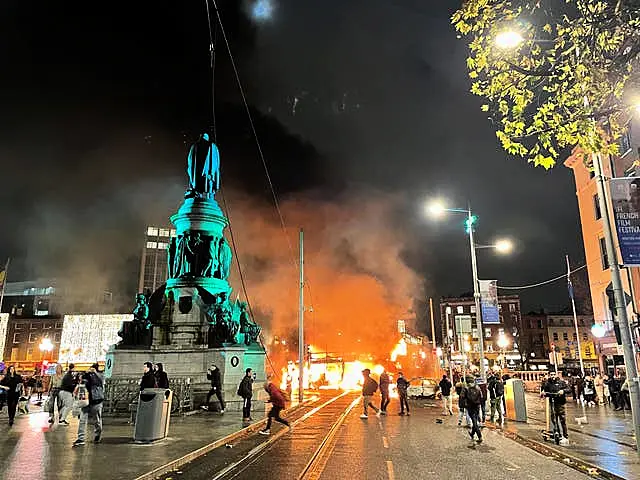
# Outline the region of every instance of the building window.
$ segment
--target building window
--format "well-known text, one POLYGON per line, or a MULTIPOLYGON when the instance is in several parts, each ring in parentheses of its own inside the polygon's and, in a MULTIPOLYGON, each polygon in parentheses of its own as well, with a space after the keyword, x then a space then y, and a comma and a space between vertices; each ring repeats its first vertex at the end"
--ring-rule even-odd
POLYGON ((499 312, 502 312, 502 304, 500 303, 499 302, 498 307, 499 312))
POLYGON ((160 229, 159 232, 159 236, 164 237, 169 237, 170 233, 170 230, 168 229, 160 229))
POLYGON ((573 341, 577 341, 577 334, 575 333, 573 333, 573 341))
POLYGON ((18 333, 14 333, 13 339, 13 343, 16 344, 16 343, 20 343, 20 334, 18 333))
POLYGON ((475 328, 473 328, 472 331, 472 337, 475 339, 479 338, 478 337, 478 330, 475 328))
POLYGON ((582 338, 583 336, 583 341, 588 341, 588 334, 585 332, 583 332, 582 338))
POLYGON ((157 249, 164 250, 166 250, 168 246, 168 244, 164 242, 158 242, 157 245, 157 249))
POLYGON ((568 341, 568 334, 567 332, 563 332, 563 339, 564 341, 568 341))
POLYGON ((485 328, 485 338, 491 338, 492 334, 491 329, 489 328, 485 328))
POLYGON ((154 227, 148 227, 147 231, 147 235, 150 236, 157 236, 158 234, 158 229, 154 227))
POLYGON ((15 362, 13 361, 17 361, 19 352, 19 348, 12 348, 11 350, 11 354, 10 361, 15 362))
POLYGON ((504 328, 499 328, 498 331, 498 335, 500 336, 504 335, 504 328))
POLYGON ((589 171, 589 178, 592 179, 595 177, 595 172, 593 168, 590 168, 589 171))
POLYGON ((34 323, 31 323, 29 328, 33 330, 38 329, 38 324, 34 323))
POLYGON ((591 350, 590 345, 586 345, 585 348, 585 356, 587 357, 591 357, 591 350))
POLYGON ((544 334, 539 334, 539 342, 542 344, 544 344, 544 334))
POLYGON ((471 305, 470 308, 470 312, 471 314, 475 314, 476 313, 476 309, 475 305, 471 305))
POLYGON ((504 320, 503 315, 499 315, 499 321, 500 323, 504 323, 504 320))
POLYGON ((26 350, 26 360, 29 361, 33 360, 33 354, 34 350, 30 348, 26 350))
POLYGON ((55 329, 62 329, 63 327, 63 323, 61 322, 56 322, 55 325, 55 329))
POLYGON ((43 325, 43 329, 51 329, 53 328, 53 324, 51 323, 44 323, 43 325))
POLYGON ((516 304, 514 304, 510 303, 509 306, 509 311, 512 312, 516 312, 516 304))
POLYGON ((31 343, 35 343, 37 340, 37 334, 35 333, 30 333, 29 335, 28 342, 31 343))
POLYGON ((543 329, 543 322, 542 320, 538 320, 538 329, 543 329))
POLYGON ((24 324, 20 323, 16 323, 14 326, 14 330, 22 330, 24 328, 24 324))
POLYGON ((149 249, 153 249, 157 248, 157 242, 148 241, 146 244, 146 248, 149 249))
POLYGON ((59 343, 61 339, 61 333, 55 333, 54 336, 54 341, 55 343, 59 343))
POLYGON ((176 237, 176 231, 175 229, 171 229, 170 234, 171 237, 176 237))
POLYGON ((594 200, 594 207, 595 219, 598 220, 602 218, 599 202, 599 198, 598 194, 595 194, 593 198, 594 200))
POLYGON ((609 268, 609 265, 607 256, 605 239, 600 237, 599 241, 601 257, 601 261, 602 269, 605 270, 609 268))
POLYGON ((558 340, 558 332, 553 332, 553 339, 556 343, 558 340))
POLYGON ((463 314, 464 312, 464 307, 462 306, 457 306, 457 313, 459 314, 463 314))

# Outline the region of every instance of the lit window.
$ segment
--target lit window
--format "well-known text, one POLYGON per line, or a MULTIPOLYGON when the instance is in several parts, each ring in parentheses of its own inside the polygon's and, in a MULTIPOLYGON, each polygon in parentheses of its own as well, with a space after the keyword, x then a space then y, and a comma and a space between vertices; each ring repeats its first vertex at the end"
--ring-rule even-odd
POLYGON ((61 333, 55 333, 54 336, 54 342, 59 343, 61 339, 61 333))
POLYGON ((510 303, 509 306, 509 311, 511 312, 515 312, 516 310, 516 304, 514 304, 510 303))
POLYGON ((149 236, 157 236, 158 234, 158 229, 154 227, 148 227, 147 234, 149 236))
POLYGON ((160 229, 159 232, 159 236, 164 237, 169 237, 170 233, 170 230, 168 229, 160 229))
POLYGON ((33 360, 33 349, 27 349, 26 354, 26 360, 29 361, 33 360))
POLYGON ((471 314, 475 314, 476 313, 476 309, 475 305, 471 305, 470 308, 470 312, 471 314))
POLYGON ((153 242, 149 241, 146 244, 146 248, 151 249, 153 249, 157 248, 157 242, 153 242))
POLYGON ((22 330, 24 328, 24 324, 20 323, 16 323, 14 327, 15 330, 22 330))
POLYGON ((18 333, 14 333, 13 339, 13 343, 16 344, 16 343, 20 343, 20 334, 18 333))
POLYGON ((585 332, 583 332, 582 338, 583 336, 583 341, 588 341, 588 334, 585 332))
POLYGON ((498 335, 504 335, 504 328, 499 328, 498 331, 498 335))
POLYGON ((43 326, 44 329, 49 329, 53 328, 53 324, 51 323, 44 323, 43 326))
POLYGON ((553 332, 553 339, 554 341, 558 341, 558 332, 553 332))
POLYGON ((29 343, 35 343, 37 340, 37 334, 33 333, 30 333, 29 336, 29 340, 28 338, 29 343))
POLYGON ((590 345, 586 345, 588 346, 585 346, 585 356, 587 357, 591 357, 591 350, 590 345))
POLYGON ((61 322, 56 322, 55 325, 55 329, 62 329, 63 327, 63 323, 61 322))
POLYGON ((157 249, 158 249, 162 250, 167 249, 168 244, 163 242, 158 242, 157 245, 157 249))
POLYGON ((38 324, 34 323, 31 323, 30 325, 30 329, 36 329, 38 328, 38 324))
POLYGON ((175 237, 176 235, 176 230, 174 229, 172 229, 170 233, 171 238, 172 237, 175 237))
POLYGON ((489 328, 485 328, 485 338, 491 338, 492 334, 491 329, 489 328))
POLYGON ((464 307, 462 306, 457 306, 457 313, 459 314, 463 314, 464 312, 464 307))

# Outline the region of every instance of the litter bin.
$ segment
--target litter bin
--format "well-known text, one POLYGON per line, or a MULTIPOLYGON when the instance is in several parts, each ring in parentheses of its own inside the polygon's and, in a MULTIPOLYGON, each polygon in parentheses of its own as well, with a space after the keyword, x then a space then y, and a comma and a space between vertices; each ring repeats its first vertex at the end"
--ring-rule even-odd
POLYGON ((172 391, 168 389, 163 389, 151 388, 140 391, 134 431, 134 441, 146 443, 165 438, 168 434, 169 423, 172 400, 172 391))
POLYGON ((507 380, 505 388, 506 419, 521 422, 527 422, 527 414, 525 393, 524 382, 520 379, 515 378, 507 380))

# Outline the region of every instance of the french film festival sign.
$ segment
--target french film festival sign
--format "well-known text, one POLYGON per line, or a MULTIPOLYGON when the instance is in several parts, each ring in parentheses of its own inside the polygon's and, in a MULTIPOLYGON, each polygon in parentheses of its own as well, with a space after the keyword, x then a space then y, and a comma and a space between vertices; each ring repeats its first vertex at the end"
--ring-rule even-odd
POLYGON ((640 266, 640 177, 623 177, 610 179, 612 201, 614 212, 614 217, 620 250, 624 266, 640 266))

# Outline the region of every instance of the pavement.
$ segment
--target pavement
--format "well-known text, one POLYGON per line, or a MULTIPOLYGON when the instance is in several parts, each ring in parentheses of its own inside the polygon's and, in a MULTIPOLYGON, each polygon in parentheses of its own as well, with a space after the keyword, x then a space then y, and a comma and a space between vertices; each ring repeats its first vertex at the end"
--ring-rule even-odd
MULTIPOLYGON (((152 444, 133 444, 133 425, 127 424, 128 418, 105 417, 102 444, 88 442, 84 447, 70 448, 77 435, 78 420, 70 417, 70 426, 48 424, 48 413, 42 412, 40 407, 31 404, 30 414, 17 416, 13 427, 9 428, 6 407, 0 415, 0 468, 2 478, 32 480, 54 479, 59 480, 85 478, 94 480, 111 479, 133 479, 180 457, 242 429, 241 412, 228 412, 223 415, 216 413, 203 412, 181 417, 172 417, 170 421, 169 437, 152 444)), ((256 421, 265 417, 265 411, 251 414, 256 421)), ((92 425, 87 438, 92 439, 92 425)))
POLYGON ((566 406, 570 445, 565 447, 542 440, 541 432, 545 427, 545 407, 544 400, 533 394, 527 394, 527 404, 528 424, 508 421, 502 428, 508 434, 514 434, 523 439, 537 443, 551 449, 564 459, 575 459, 592 465, 622 478, 640 478, 640 459, 636 450, 630 411, 614 411, 611 407, 601 406, 583 408, 569 399, 566 406), (588 423, 580 425, 575 419, 586 415, 588 423))

